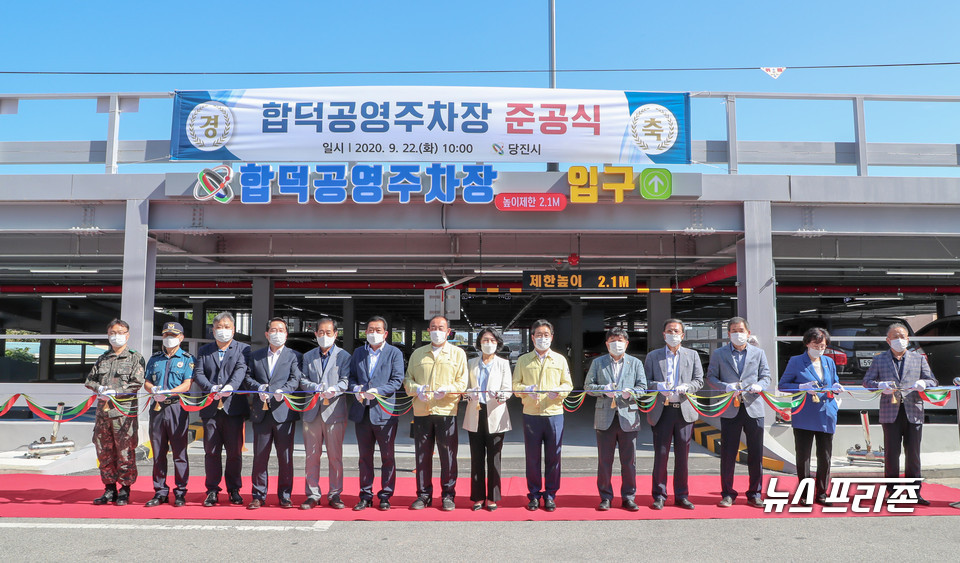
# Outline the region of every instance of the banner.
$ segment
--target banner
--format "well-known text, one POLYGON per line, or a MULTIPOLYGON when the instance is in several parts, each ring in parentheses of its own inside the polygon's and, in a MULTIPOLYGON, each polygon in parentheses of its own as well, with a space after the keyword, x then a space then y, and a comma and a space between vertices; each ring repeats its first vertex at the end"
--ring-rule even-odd
POLYGON ((683 93, 649 93, 616 91, 513 88, 381 86, 202 91, 178 91, 175 96, 170 149, 172 160, 289 162, 294 161, 327 162, 365 161, 370 162, 571 162, 639 164, 686 164, 690 162, 689 94, 683 93))

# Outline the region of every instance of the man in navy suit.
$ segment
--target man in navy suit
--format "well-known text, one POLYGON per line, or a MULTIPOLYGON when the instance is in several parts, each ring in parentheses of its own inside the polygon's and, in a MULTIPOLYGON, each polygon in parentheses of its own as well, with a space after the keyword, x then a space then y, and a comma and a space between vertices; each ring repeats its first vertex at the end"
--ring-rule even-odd
POLYGON ((723 507, 732 506, 738 493, 733 487, 735 467, 741 432, 745 433, 748 452, 749 485, 746 493, 748 505, 763 509, 761 491, 764 421, 764 403, 759 394, 767 388, 771 380, 770 372, 764 351, 760 348, 746 343, 750 335, 748 322, 743 317, 733 317, 726 323, 730 343, 712 352, 706 379, 715 387, 728 392, 739 392, 742 405, 731 404, 721 416, 721 441, 720 462, 722 499, 718 506, 723 507))
MULTIPOLYGON (((920 449, 924 416, 924 404, 919 392, 938 384, 931 371, 925 355, 908 349, 909 335, 907 328, 901 323, 894 323, 888 328, 886 340, 891 349, 875 356, 862 381, 864 388, 882 390, 879 417, 884 435, 884 478, 899 478, 899 458, 902 447, 905 455, 904 476, 919 479, 921 475, 920 449)), ((918 495, 918 503, 923 506, 931 503, 918 495)))
POLYGON ((286 508, 292 507, 291 495, 293 480, 293 446, 297 413, 289 408, 284 399, 284 394, 293 392, 298 388, 301 377, 302 355, 284 346, 287 335, 287 326, 282 318, 273 318, 268 321, 266 335, 270 347, 254 351, 251 355, 245 378, 246 389, 257 391, 252 397, 250 414, 254 433, 254 455, 252 479, 252 500, 247 509, 259 509, 265 502, 268 486, 268 465, 271 450, 275 441, 279 467, 278 476, 278 495, 281 507, 286 508))
POLYGON ((357 394, 357 400, 350 408, 349 419, 354 421, 359 453, 360 500, 353 510, 361 511, 373 504, 374 458, 374 447, 379 445, 382 465, 381 472, 381 490, 377 493, 380 510, 388 510, 395 487, 396 473, 394 446, 398 424, 397 418, 381 409, 375 396, 382 396, 387 410, 395 407, 395 394, 402 385, 404 374, 403 358, 400 350, 387 342, 390 336, 386 320, 376 315, 367 322, 366 329, 367 344, 352 354, 348 387, 350 391, 357 394))
POLYGON ((246 397, 232 396, 233 391, 240 389, 246 373, 250 350, 248 345, 234 340, 235 320, 230 312, 222 312, 215 317, 212 324, 215 342, 204 345, 199 350, 194 372, 194 385, 204 394, 214 394, 212 403, 200 410, 203 429, 206 498, 203 506, 213 506, 217 504, 221 478, 225 478, 230 504, 239 505, 244 502, 240 494, 242 465, 243 429, 249 410, 246 397), (226 449, 226 467, 222 461, 222 451, 226 449))
POLYGON ((345 506, 340 497, 343 487, 343 463, 342 458, 343 444, 347 422, 348 398, 342 394, 347 391, 351 356, 348 352, 336 346, 337 326, 333 319, 325 317, 319 320, 315 334, 319 346, 304 355, 300 389, 306 392, 320 394, 321 398, 313 408, 302 413, 303 436, 306 456, 305 467, 305 482, 307 498, 300 508, 306 510, 316 507, 322 498, 319 480, 321 455, 325 444, 328 458, 328 505, 333 508, 342 510, 345 506))

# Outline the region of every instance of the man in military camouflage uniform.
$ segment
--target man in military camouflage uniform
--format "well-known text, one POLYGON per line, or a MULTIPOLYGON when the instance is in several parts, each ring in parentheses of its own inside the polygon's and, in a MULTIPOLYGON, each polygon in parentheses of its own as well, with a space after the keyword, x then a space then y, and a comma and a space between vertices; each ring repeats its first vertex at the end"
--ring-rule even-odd
POLYGON ((144 381, 144 359, 140 353, 128 348, 129 324, 119 319, 115 319, 108 324, 107 331, 111 349, 100 356, 85 381, 85 385, 99 395, 96 412, 93 440, 97 453, 102 481, 105 486, 105 493, 93 501, 97 506, 113 502, 118 506, 126 505, 129 501, 130 485, 138 478, 135 451, 138 444, 138 423, 137 418, 138 404, 136 396, 144 381), (111 400, 115 396, 131 416, 125 416, 111 400), (118 492, 117 483, 122 487, 118 492))
POLYGON ((161 334, 163 341, 163 348, 151 356, 147 364, 144 384, 146 391, 152 394, 155 405, 149 409, 149 435, 154 454, 153 483, 155 494, 144 506, 153 507, 168 502, 169 488, 166 482, 167 472, 167 451, 172 450, 175 474, 174 507, 184 506, 189 473, 189 465, 187 457, 189 414, 182 406, 178 394, 188 392, 191 386, 195 362, 193 356, 179 347, 184 338, 182 324, 175 322, 164 323, 161 334))

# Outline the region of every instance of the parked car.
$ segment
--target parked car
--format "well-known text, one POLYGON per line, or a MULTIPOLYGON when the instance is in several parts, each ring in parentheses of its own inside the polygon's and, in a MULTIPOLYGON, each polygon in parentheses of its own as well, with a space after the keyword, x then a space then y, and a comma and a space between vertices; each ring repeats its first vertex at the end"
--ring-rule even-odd
MULTIPOLYGON (((952 342, 925 342, 919 339, 917 350, 925 354, 934 376, 941 385, 952 385, 953 379, 960 376, 960 340, 952 342)), ((924 326, 915 333, 917 337, 960 337, 960 315, 941 317, 924 326)))
MULTIPOLYGON (((841 383, 859 385, 876 355, 888 349, 887 343, 882 340, 872 341, 860 341, 844 340, 844 337, 876 337, 885 338, 889 324, 901 323, 906 326, 910 335, 914 334, 907 323, 902 319, 890 317, 866 317, 862 318, 840 317, 798 317, 778 322, 778 336, 801 336, 812 327, 825 328, 831 335, 831 344, 823 353, 835 361, 841 383)), ((779 373, 783 373, 789 358, 804 353, 804 347, 802 341, 778 342, 778 353, 779 373)))

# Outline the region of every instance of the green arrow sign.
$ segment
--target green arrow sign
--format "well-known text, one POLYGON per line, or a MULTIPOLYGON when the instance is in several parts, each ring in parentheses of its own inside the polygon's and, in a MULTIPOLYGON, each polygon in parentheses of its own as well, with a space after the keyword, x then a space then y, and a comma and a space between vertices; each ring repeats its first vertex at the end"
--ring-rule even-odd
POLYGON ((655 200, 664 200, 669 198, 672 193, 672 175, 670 171, 666 169, 656 168, 649 168, 642 171, 640 177, 640 193, 643 198, 655 200))

